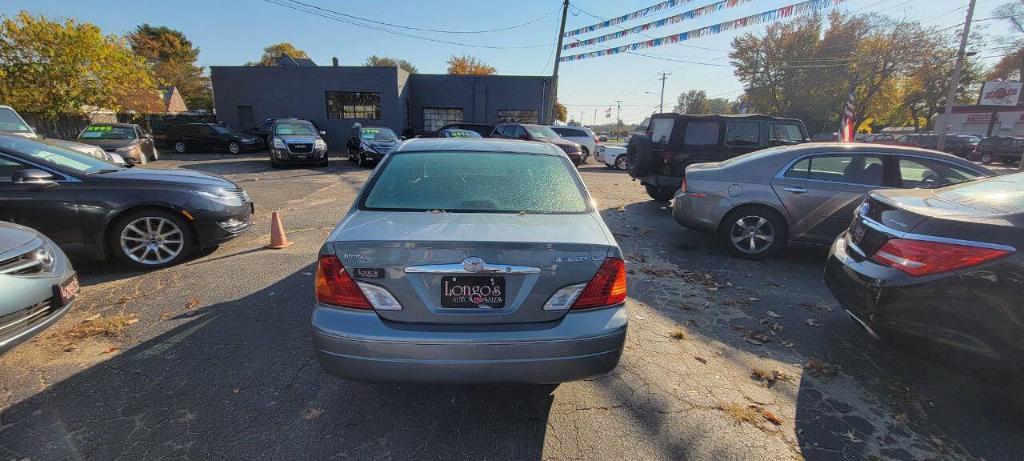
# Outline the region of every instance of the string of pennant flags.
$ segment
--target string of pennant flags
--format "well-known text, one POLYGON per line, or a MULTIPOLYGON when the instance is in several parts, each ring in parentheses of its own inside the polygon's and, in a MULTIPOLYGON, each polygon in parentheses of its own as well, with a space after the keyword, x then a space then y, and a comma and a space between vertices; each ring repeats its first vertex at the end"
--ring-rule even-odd
POLYGON ((616 47, 609 48, 596 51, 565 56, 560 58, 560 62, 570 62, 606 56, 652 48, 680 42, 760 24, 769 23, 792 17, 802 16, 838 5, 847 0, 809 0, 803 2, 792 4, 757 14, 696 29, 681 33, 616 47))
POLYGON ((690 3, 695 0, 668 0, 657 4, 614 18, 588 26, 566 32, 563 36, 570 37, 588 33, 622 23, 630 21, 654 14, 664 10, 671 9, 682 5, 690 3))
POLYGON ((621 38, 630 35, 642 33, 650 30, 680 23, 681 22, 747 3, 754 0, 722 0, 722 1, 686 11, 682 13, 659 20, 635 26, 631 28, 584 40, 577 40, 563 46, 563 50, 567 50, 579 47, 587 46, 621 38))

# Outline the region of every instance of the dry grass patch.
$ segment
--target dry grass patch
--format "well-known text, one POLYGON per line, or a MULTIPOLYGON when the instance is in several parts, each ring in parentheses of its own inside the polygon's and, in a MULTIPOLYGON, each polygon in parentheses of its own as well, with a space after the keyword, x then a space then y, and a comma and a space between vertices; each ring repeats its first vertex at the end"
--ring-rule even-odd
POLYGON ((751 404, 747 405, 735 403, 720 405, 717 408, 731 418, 737 426, 745 422, 761 429, 766 429, 765 421, 779 427, 783 422, 783 420, 770 411, 760 406, 751 404))
POLYGON ((764 384, 768 387, 772 387, 777 381, 792 382, 792 377, 778 370, 768 370, 760 368, 753 368, 751 371, 751 378, 764 384))
POLYGON ((677 330, 670 333, 669 337, 676 340, 684 340, 688 337, 687 336, 685 332, 681 330, 677 330))
POLYGON ((119 314, 109 317, 95 316, 85 320, 67 331, 64 335, 67 339, 78 340, 99 336, 111 338, 119 337, 123 335, 124 331, 128 326, 137 322, 138 318, 124 314, 119 314))

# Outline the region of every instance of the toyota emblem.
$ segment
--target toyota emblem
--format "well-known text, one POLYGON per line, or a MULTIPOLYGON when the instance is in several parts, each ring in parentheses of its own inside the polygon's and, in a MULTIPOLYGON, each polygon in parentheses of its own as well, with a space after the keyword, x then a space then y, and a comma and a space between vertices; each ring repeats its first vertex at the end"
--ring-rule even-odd
POLYGON ((468 272, 476 273, 482 270, 485 266, 485 262, 481 258, 477 257, 467 257, 462 263, 464 269, 468 272))

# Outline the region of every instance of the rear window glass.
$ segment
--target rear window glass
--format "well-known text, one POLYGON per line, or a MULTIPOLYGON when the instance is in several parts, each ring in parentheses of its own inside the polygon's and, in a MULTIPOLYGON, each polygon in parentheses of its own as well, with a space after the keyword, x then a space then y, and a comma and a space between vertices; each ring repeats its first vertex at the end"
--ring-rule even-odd
POLYGON ((651 138, 653 142, 666 144, 670 142, 671 136, 675 121, 675 119, 669 118, 657 118, 651 120, 649 129, 651 132, 651 138))
POLYGON ((556 156, 477 152, 431 152, 427 153, 403 153, 390 156, 364 198, 360 207, 371 210, 425 211, 499 213, 531 213, 548 214, 581 213, 588 211, 588 202, 580 185, 574 177, 566 160, 556 156))
POLYGON ((790 124, 773 124, 771 128, 771 140, 779 140, 793 142, 800 142, 804 140, 803 134, 799 126, 790 124))
POLYGON ((13 110, 6 108, 0 108, 0 131, 19 132, 31 133, 31 129, 29 127, 13 110))
POLYGON ((686 126, 684 141, 685 145, 693 146, 708 145, 714 145, 718 144, 719 132, 719 122, 689 122, 686 126))
POLYGON ((759 145, 760 129, 760 125, 755 122, 731 122, 726 124, 726 136, 725 141, 727 145, 740 146, 755 146, 759 145))
POLYGON ((937 194, 940 199, 956 202, 965 202, 975 207, 985 207, 1004 212, 1014 212, 1018 213, 1024 211, 1024 173, 1009 174, 993 178, 975 181, 953 186, 937 194))

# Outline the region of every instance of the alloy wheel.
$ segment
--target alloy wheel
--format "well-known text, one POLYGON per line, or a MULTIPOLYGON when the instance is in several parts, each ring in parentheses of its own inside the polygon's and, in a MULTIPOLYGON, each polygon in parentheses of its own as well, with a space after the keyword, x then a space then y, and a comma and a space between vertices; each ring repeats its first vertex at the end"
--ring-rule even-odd
POLYGON ((628 166, 627 159, 625 155, 621 155, 615 159, 615 167, 619 170, 627 170, 628 166))
POLYGON ((229 152, 233 154, 237 154, 239 153, 241 149, 238 143, 234 142, 230 142, 232 143, 229 143, 228 148, 229 152))
POLYGON ((174 144, 174 148, 176 152, 181 153, 185 153, 187 149, 187 148, 186 144, 182 141, 178 141, 174 144))
POLYGON ((758 254, 768 249, 775 240, 775 230, 769 220, 760 216, 745 216, 736 221, 731 228, 729 238, 736 249, 744 253, 751 254, 758 254))
POLYGON ((173 221, 160 217, 142 217, 127 224, 121 231, 120 240, 121 249, 128 258, 138 263, 146 265, 157 265, 166 263, 176 258, 184 248, 184 236, 182 231, 173 221))

